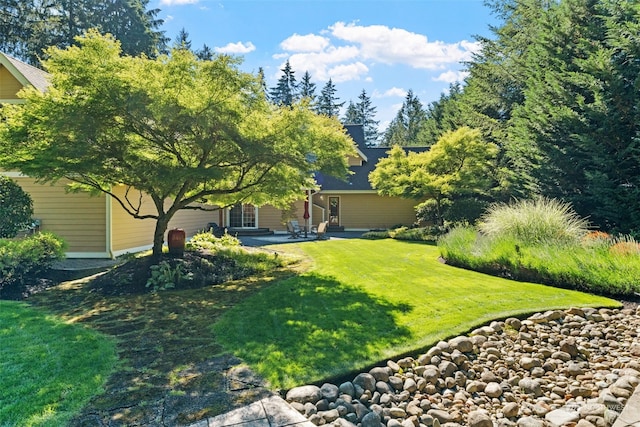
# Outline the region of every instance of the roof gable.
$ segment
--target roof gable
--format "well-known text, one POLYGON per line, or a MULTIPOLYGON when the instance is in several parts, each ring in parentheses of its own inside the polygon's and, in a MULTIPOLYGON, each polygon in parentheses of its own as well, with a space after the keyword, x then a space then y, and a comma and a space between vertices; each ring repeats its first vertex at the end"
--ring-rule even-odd
MULTIPOLYGON (((317 173, 316 180, 323 191, 374 191, 368 179, 370 172, 372 172, 381 158, 387 157, 387 153, 392 147, 367 147, 364 136, 363 125, 345 125, 347 132, 352 138, 356 144, 359 153, 363 159, 362 165, 354 166, 350 166, 349 169, 352 173, 345 181, 317 173)), ((408 152, 421 152, 428 151, 429 147, 402 147, 408 152)))
MULTIPOLYGON (((18 81, 23 87, 31 85, 41 91, 45 91, 49 84, 49 74, 38 68, 32 66, 3 53, 0 53, 0 65, 4 67, 14 79, 18 81)), ((0 85, 11 84, 15 84, 15 82, 7 81, 0 81, 0 85)))

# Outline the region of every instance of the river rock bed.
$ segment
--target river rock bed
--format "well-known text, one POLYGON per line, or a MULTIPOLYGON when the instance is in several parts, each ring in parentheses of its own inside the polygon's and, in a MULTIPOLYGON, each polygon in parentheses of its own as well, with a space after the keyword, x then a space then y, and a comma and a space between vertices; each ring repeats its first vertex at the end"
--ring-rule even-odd
POLYGON ((640 380, 640 309, 610 309, 573 308, 537 313, 524 320, 511 318, 478 328, 466 336, 459 336, 439 343, 417 358, 407 357, 359 374, 352 380, 340 384, 306 385, 289 390, 286 396, 287 401, 314 424, 344 427, 453 427, 460 426, 483 427, 541 427, 552 426, 605 427, 612 426, 640 380))

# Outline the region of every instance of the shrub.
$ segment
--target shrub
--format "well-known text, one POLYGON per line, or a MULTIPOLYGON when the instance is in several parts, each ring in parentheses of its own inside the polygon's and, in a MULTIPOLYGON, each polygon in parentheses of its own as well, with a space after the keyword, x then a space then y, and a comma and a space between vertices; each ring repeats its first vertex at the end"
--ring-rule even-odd
POLYGON ((428 241, 435 242, 439 236, 444 233, 444 228, 437 226, 431 226, 433 227, 411 228, 403 228, 395 230, 392 237, 398 240, 413 241, 428 241))
POLYGON ((435 242, 439 236, 445 233, 445 229, 442 227, 436 226, 417 228, 410 228, 403 226, 400 227, 384 230, 371 231, 364 233, 361 237, 365 239, 380 239, 391 238, 399 240, 412 241, 428 241, 435 242))
POLYGON ((476 244, 477 232, 473 227, 467 226, 455 227, 445 235, 439 237, 437 241, 441 256, 449 262, 456 265, 472 265, 471 261, 474 245, 476 244))
POLYGON ((632 295, 640 291, 640 263, 637 258, 640 253, 640 245, 629 236, 612 239, 605 233, 592 233, 575 244, 570 244, 565 241, 549 241, 533 244, 524 244, 510 236, 502 237, 492 237, 479 233, 473 227, 456 227, 437 241, 441 256, 450 264, 516 280, 528 281, 608 295, 632 295))
POLYGON ((370 240, 383 239, 390 238, 390 231, 388 230, 373 230, 375 231, 371 231, 363 233, 361 237, 364 239, 372 239, 370 240))
POLYGON ((441 216, 444 210, 450 205, 451 201, 447 199, 442 199, 439 206, 435 199, 430 199, 415 206, 417 222, 420 223, 430 223, 437 224, 442 222, 445 220, 441 216))
POLYGON ((479 230, 490 237, 499 238, 511 238, 523 244, 537 244, 545 242, 568 243, 574 243, 580 241, 588 232, 588 221, 578 216, 573 209, 570 204, 555 199, 539 198, 534 200, 521 200, 511 204, 492 204, 480 220, 479 230))
POLYGON ((17 232, 24 228, 31 222, 31 218, 33 214, 33 205, 31 197, 14 181, 7 177, 0 175, 0 238, 10 238, 15 236, 17 232))
POLYGON ((64 258, 65 242, 51 233, 41 232, 20 240, 0 240, 0 289, 9 284, 23 285, 27 281, 37 277, 51 266, 53 262, 64 258))
POLYGON ((458 224, 469 223, 471 224, 476 223, 489 206, 488 202, 472 197, 468 197, 464 198, 453 200, 450 206, 445 210, 444 217, 447 223, 458 224))
POLYGON ((152 292, 156 292, 174 288, 182 282, 193 279, 193 273, 188 272, 183 264, 178 264, 174 267, 168 261, 162 261, 158 264, 150 266, 150 277, 147 281, 145 287, 151 288, 152 292))
POLYGON ((625 256, 634 256, 640 255, 640 245, 633 237, 629 236, 621 236, 612 240, 609 250, 612 255, 625 256))
POLYGON ((187 242, 186 247, 187 250, 201 250, 216 251, 227 248, 238 247, 241 243, 239 239, 226 233, 220 237, 217 237, 213 234, 208 232, 204 232, 195 235, 187 242))

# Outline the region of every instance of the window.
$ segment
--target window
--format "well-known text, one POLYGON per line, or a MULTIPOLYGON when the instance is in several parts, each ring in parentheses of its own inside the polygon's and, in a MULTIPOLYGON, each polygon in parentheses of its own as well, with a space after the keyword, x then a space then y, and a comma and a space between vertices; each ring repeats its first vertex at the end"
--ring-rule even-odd
POLYGON ((239 204, 234 206, 230 209, 229 216, 229 226, 233 228, 257 228, 257 208, 250 204, 239 204))
POLYGON ((339 219, 340 211, 340 198, 336 196, 332 196, 334 197, 329 197, 329 225, 336 226, 340 226, 340 217, 339 219))

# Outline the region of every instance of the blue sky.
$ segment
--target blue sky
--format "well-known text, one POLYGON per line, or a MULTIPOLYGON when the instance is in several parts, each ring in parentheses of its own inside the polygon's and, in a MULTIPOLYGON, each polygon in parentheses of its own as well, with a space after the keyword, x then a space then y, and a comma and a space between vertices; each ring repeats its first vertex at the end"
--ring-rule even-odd
POLYGON ((194 49, 199 49, 205 44, 216 51, 243 57, 242 70, 254 72, 263 67, 269 88, 274 86, 284 63, 288 58, 298 80, 308 70, 317 86, 317 94, 330 77, 335 84, 340 101, 355 101, 364 88, 376 107, 381 132, 396 114, 408 90, 412 89, 424 105, 438 99, 451 83, 464 77, 462 61, 467 60, 479 47, 473 35, 490 36, 489 25, 498 23, 481 0, 323 0, 151 0, 149 7, 161 9, 159 17, 165 21, 162 28, 173 41, 182 27, 188 32, 194 49))

